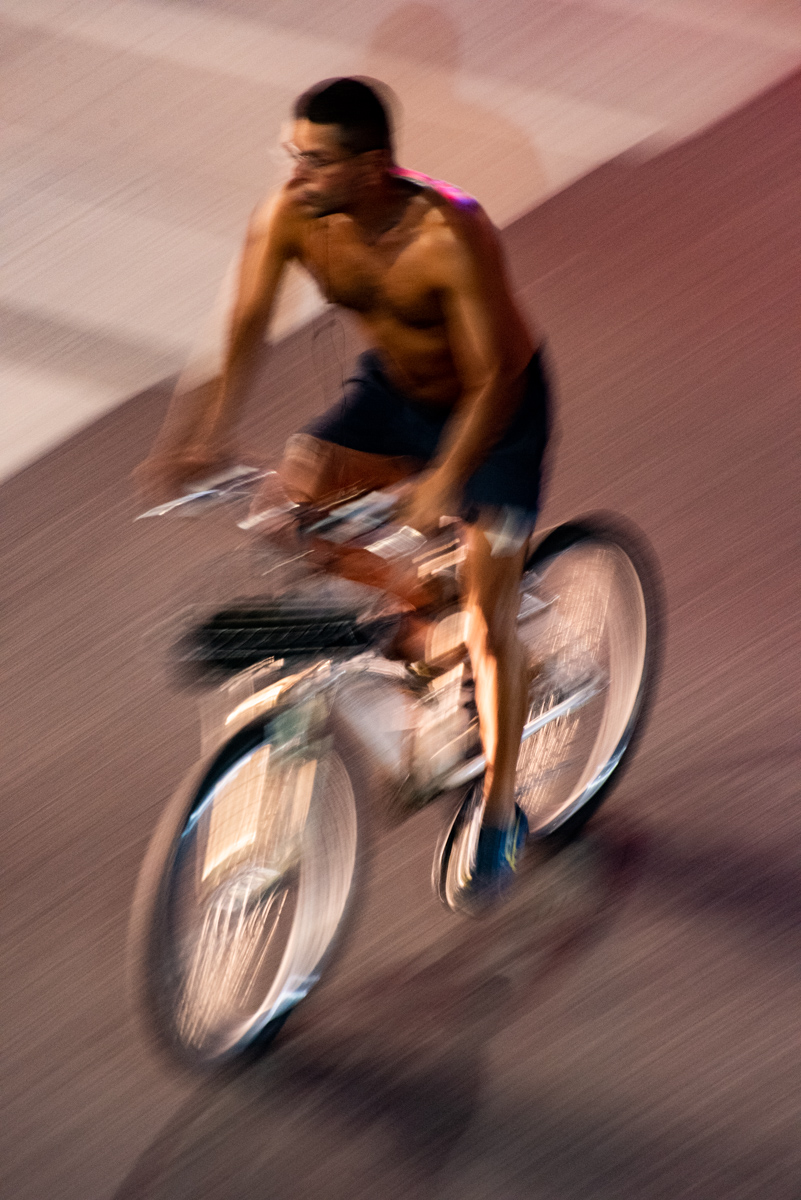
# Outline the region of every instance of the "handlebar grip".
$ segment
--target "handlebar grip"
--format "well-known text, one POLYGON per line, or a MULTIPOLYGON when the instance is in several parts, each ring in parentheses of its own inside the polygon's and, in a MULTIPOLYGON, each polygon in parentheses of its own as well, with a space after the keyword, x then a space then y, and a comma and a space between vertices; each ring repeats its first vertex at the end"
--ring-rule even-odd
POLYGON ((192 507, 202 503, 204 507, 208 504, 236 498, 246 497, 258 481, 264 477, 265 472, 259 468, 242 465, 235 465, 204 479, 192 481, 190 490, 182 495, 154 507, 137 516, 135 520, 166 515, 183 510, 183 515, 187 515, 192 511, 192 507))

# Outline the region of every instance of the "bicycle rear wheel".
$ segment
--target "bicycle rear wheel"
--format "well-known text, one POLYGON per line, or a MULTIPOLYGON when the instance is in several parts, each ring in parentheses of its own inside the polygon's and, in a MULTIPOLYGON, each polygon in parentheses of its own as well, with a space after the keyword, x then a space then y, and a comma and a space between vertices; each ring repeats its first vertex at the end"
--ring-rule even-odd
POLYGON ((297 736, 297 714, 290 709, 265 722, 263 718, 238 733, 205 768, 198 768, 175 797, 152 841, 140 877, 132 915, 130 951, 139 1000, 160 1043, 192 1067, 212 1067, 273 1036, 291 1010, 312 988, 343 921, 354 880, 358 831, 354 791, 349 773, 330 735, 310 740, 297 736))
POLYGON ((529 723, 560 701, 559 688, 568 696, 562 713, 523 741, 518 761, 515 797, 528 816, 530 835, 536 839, 572 833, 594 812, 620 773, 621 764, 641 730, 656 677, 661 613, 659 581, 653 556, 641 534, 619 519, 602 515, 562 525, 546 535, 532 551, 527 562, 518 631, 532 669, 543 668, 545 675, 533 683, 529 723), (560 681, 549 695, 548 679, 560 681))

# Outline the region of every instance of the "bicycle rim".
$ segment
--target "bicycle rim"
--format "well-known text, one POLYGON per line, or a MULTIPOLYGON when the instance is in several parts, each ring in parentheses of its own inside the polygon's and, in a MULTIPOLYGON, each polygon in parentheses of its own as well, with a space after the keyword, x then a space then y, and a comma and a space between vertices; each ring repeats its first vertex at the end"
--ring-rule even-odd
POLYGON ((328 737, 299 751, 271 737, 268 725, 263 741, 237 758, 224 774, 199 794, 180 835, 167 884, 159 942, 160 1009, 174 1049, 197 1065, 211 1065, 230 1057, 276 1028, 316 982, 325 956, 340 926, 353 882, 357 835, 355 799, 348 772, 328 737))
MULTIPOLYGON (((532 671, 542 668, 566 679, 591 679, 590 695, 522 742, 517 768, 516 799, 528 816, 531 836, 544 839, 581 813, 607 784, 630 744, 643 704, 649 660, 647 600, 643 581, 627 550, 609 535, 579 532, 565 545, 548 554, 548 538, 524 580, 525 588, 545 604, 520 621, 519 632, 532 671)), ((547 707, 548 699, 535 679, 527 721, 532 721, 547 707)))

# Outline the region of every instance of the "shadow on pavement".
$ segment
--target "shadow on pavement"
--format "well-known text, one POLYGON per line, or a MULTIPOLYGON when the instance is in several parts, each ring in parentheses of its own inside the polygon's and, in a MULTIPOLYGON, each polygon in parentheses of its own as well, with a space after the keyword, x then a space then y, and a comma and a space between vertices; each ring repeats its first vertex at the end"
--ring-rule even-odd
POLYGON ((480 922, 454 921, 453 931, 416 957, 371 979, 335 976, 294 1016, 274 1046, 256 1063, 208 1078, 140 1159, 113 1200, 217 1200, 269 1196, 271 1200, 371 1196, 434 1196, 441 1193, 442 1173, 468 1131, 483 1095, 490 1042, 495 1033, 532 1012, 554 985, 559 969, 577 960, 602 931, 619 896, 629 887, 642 852, 636 835, 618 823, 607 820, 551 858, 533 860, 512 901, 480 922))

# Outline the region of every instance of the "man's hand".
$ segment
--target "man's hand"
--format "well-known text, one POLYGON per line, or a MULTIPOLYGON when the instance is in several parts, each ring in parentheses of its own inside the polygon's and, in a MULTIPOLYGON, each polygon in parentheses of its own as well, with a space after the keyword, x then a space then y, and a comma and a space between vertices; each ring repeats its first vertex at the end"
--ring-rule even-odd
POLYGON ((201 446, 191 446, 177 450, 162 450, 154 449, 134 471, 132 476, 139 492, 147 499, 158 503, 173 499, 182 494, 193 480, 202 480, 232 464, 233 456, 229 448, 213 449, 201 446))
POLYGON ((404 522, 425 535, 434 533, 440 528, 440 519, 444 516, 455 516, 458 508, 458 491, 451 481, 439 469, 424 474, 412 488, 409 496, 401 506, 400 514, 404 522))

